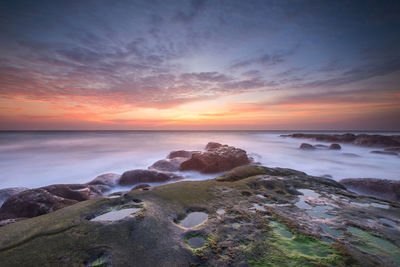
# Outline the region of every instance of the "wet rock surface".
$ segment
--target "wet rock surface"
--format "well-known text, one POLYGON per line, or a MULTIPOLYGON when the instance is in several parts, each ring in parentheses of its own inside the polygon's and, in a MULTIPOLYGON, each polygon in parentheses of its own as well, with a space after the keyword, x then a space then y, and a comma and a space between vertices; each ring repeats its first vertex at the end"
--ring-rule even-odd
POLYGON ((359 134, 357 135, 349 133, 343 134, 315 134, 293 133, 295 134, 281 135, 281 137, 301 138, 306 139, 313 139, 319 141, 329 142, 344 143, 352 143, 358 145, 374 147, 400 147, 400 135, 377 135, 359 134))
POLYGON ((216 173, 233 169, 235 167, 248 164, 251 162, 245 151, 241 149, 226 145, 222 145, 218 143, 209 142, 206 146, 206 152, 197 152, 192 154, 191 158, 183 162, 180 167, 181 171, 193 170, 198 171, 202 173, 216 173))
POLYGON ((87 184, 90 185, 95 188, 99 191, 103 193, 109 191, 118 184, 119 178, 120 180, 121 175, 112 173, 106 173, 108 174, 103 174, 98 176, 90 182, 87 184))
POLYGON ((52 212, 70 205, 76 204, 78 202, 90 199, 90 198, 101 195, 101 193, 89 185, 73 184, 61 184, 57 185, 52 185, 35 189, 30 189, 23 191, 8 198, 3 204, 0 209, 0 220, 3 220, 15 218, 29 218, 52 212))
POLYGON ((132 185, 140 183, 159 182, 164 182, 173 179, 179 179, 180 177, 172 173, 168 173, 151 170, 147 170, 137 169, 138 170, 133 170, 124 172, 121 176, 119 183, 121 185, 132 185))
POLYGON ((400 181, 396 181, 384 179, 366 178, 347 178, 340 180, 340 183, 344 185, 347 189, 358 192, 362 194, 379 197, 380 198, 400 202, 400 181))
POLYGON ((197 182, 182 182, 156 187, 149 191, 132 190, 115 198, 97 198, 82 202, 46 215, 20 221, 0 227, 0 260, 2 266, 43 265, 81 266, 96 263, 117 266, 267 266, 273 265, 290 266, 398 266, 400 262, 400 203, 357 195, 346 190, 342 184, 326 178, 310 176, 296 170, 255 166, 243 166, 234 169, 217 179, 197 182), (193 221, 190 227, 182 227, 179 223, 190 216, 193 221), (107 213, 106 220, 94 220, 107 213))
POLYGON ((0 208, 1 206, 5 200, 14 195, 17 194, 26 190, 28 190, 28 188, 22 187, 12 187, 14 188, 10 188, 0 189, 0 208))

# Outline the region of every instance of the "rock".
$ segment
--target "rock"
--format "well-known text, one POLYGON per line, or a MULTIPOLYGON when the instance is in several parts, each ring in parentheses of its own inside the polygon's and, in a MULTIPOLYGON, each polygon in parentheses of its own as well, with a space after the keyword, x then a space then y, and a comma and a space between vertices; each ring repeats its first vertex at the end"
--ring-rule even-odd
POLYGON ((149 184, 138 184, 140 185, 136 185, 132 190, 136 190, 143 189, 151 187, 149 184))
POLYGON ((349 133, 343 134, 312 134, 294 133, 296 134, 282 135, 280 137, 304 138, 309 139, 314 139, 318 141, 330 142, 343 143, 352 143, 357 145, 370 146, 393 147, 400 147, 400 135, 393 135, 389 136, 387 135, 375 135, 361 134, 357 135, 349 133))
POLYGON ((248 164, 251 162, 244 150, 230 146, 225 145, 219 146, 214 143, 210 144, 209 142, 208 146, 208 150, 204 152, 197 152, 192 155, 190 159, 183 162, 180 167, 180 171, 195 170, 204 173, 215 173, 230 170, 235 167, 248 164))
POLYGON ((199 151, 191 151, 181 150, 177 150, 179 151, 174 151, 170 152, 170 153, 167 158, 167 159, 180 158, 189 158, 191 157, 193 153, 197 152, 199 151))
POLYGON ((400 146, 400 142, 391 136, 376 135, 372 135, 360 134, 353 143, 358 145, 369 146, 400 146))
POLYGON ((340 180, 340 183, 344 185, 348 189, 363 194, 389 200, 394 201, 400 202, 400 181, 389 180, 385 179, 367 178, 348 178, 340 180))
POLYGON ((394 156, 398 155, 398 153, 390 151, 371 151, 370 153, 377 154, 392 155, 396 155, 394 156))
POLYGON ((6 199, 7 199, 13 195, 17 194, 26 190, 28 190, 28 188, 22 187, 12 187, 14 188, 10 188, 0 189, 0 207, 6 199))
POLYGON ((210 142, 206 145, 205 150, 207 151, 214 150, 221 147, 222 145, 222 144, 214 142, 210 142))
POLYGON ((147 170, 137 169, 138 170, 133 170, 124 172, 121 177, 119 181, 120 186, 121 185, 132 185, 140 183, 157 182, 165 182, 172 179, 177 177, 170 177, 172 176, 162 172, 160 172, 151 170, 147 170))
POLYGON ((181 157, 173 157, 175 158, 167 159, 163 159, 156 162, 148 168, 151 170, 154 170, 172 172, 179 171, 181 163, 188 159, 187 158, 181 157))
POLYGON ((188 181, 161 186, 149 191, 132 190, 116 198, 97 198, 49 214, 16 222, 0 228, 0 266, 92 266, 263 266, 267 265, 296 266, 398 266, 400 249, 399 204, 357 195, 347 190, 340 184, 332 180, 306 175, 294 170, 263 167, 266 173, 249 177, 244 177, 240 180, 220 182, 214 180, 188 181), (91 221, 108 212, 111 217, 125 212, 130 215, 111 221, 91 221), (194 223, 192 228, 182 229, 183 220, 202 223, 199 227, 194 223), (221 208, 227 213, 222 216, 216 215, 221 208), (201 241, 198 250, 196 241, 201 241), (271 175, 281 173, 288 176, 271 175))
POLYGON ((5 201, 0 209, 0 220, 15 218, 33 217, 52 212, 61 208, 101 195, 101 193, 91 186, 83 184, 58 184, 34 189, 29 189, 10 197, 5 201))
POLYGON ((216 178, 217 181, 236 181, 245 178, 266 173, 264 167, 258 166, 251 166, 245 165, 247 166, 241 166, 234 168, 227 173, 222 176, 216 178))
POLYGON ((306 143, 302 143, 299 148, 301 149, 308 150, 312 150, 316 149, 313 145, 306 143))
POLYGON ((15 218, 26 218, 33 217, 48 213, 79 202, 77 200, 67 199, 53 194, 42 188, 36 189, 31 189, 24 191, 9 198, 5 201, 0 209, 0 220, 10 219, 15 218))
POLYGON ((90 185, 95 188, 102 193, 109 191, 118 184, 119 178, 120 180, 121 175, 112 173, 106 173, 108 174, 103 174, 98 176, 87 184, 90 185))
POLYGON ((341 150, 341 146, 339 144, 335 143, 334 143, 330 145, 329 148, 331 150, 341 150))
POLYGON ((400 152, 400 147, 393 147, 389 148, 385 148, 384 151, 385 151, 400 152))

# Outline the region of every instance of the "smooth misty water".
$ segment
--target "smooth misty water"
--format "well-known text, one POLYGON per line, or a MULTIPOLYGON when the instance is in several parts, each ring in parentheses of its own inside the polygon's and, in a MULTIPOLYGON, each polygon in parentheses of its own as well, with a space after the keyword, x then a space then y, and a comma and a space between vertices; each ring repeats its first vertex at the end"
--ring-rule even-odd
MULTIPOLYGON (((278 136, 288 132, 215 131, 200 131, 180 132, 166 131, 162 132, 152 131, 119 131, 104 132, 98 131, 78 131, 76 132, 0 132, 0 188, 20 186, 31 187, 37 187, 57 183, 84 183, 89 181, 100 174, 112 172, 121 173, 127 170, 142 168, 146 168, 156 161, 166 157, 170 151, 179 149, 194 150, 202 150, 208 141, 220 142, 245 149, 249 153, 255 153, 254 158, 265 166, 276 167, 285 167, 300 170, 312 175, 330 175, 335 179, 354 177, 368 177, 383 178, 400 180, 400 157, 368 153, 376 149, 343 144, 341 151, 322 150, 310 151, 304 151, 297 149, 302 142, 314 144, 325 143, 302 139, 282 138, 278 136), (355 157, 347 156, 342 153, 354 153, 361 157, 355 157)), ((186 179, 198 180, 216 177, 214 175, 201 175, 195 172, 184 173, 186 179)))

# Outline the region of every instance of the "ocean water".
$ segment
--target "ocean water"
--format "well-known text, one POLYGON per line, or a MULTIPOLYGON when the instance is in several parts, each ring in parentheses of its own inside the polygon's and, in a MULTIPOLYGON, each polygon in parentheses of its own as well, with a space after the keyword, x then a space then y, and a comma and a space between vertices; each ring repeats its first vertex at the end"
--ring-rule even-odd
MULTIPOLYGON (((302 142, 314 144, 328 144, 304 139, 283 138, 279 136, 290 132, 262 131, 53 131, 47 132, 0 132, 0 188, 23 186, 33 188, 58 183, 87 183, 98 175, 111 172, 120 174, 127 170, 138 169, 145 169, 156 161, 166 157, 170 151, 182 149, 189 150, 202 150, 209 141, 219 142, 244 149, 265 166, 292 168, 317 176, 329 175, 336 180, 344 178, 380 178, 400 180, 400 156, 379 155, 370 153, 374 148, 362 147, 344 143, 341 151, 327 150, 305 151, 298 149, 302 142), (360 157, 349 156, 342 153, 353 153, 360 157)), ((199 180, 213 178, 217 175, 202 175, 196 172, 184 172, 185 180, 199 180)))

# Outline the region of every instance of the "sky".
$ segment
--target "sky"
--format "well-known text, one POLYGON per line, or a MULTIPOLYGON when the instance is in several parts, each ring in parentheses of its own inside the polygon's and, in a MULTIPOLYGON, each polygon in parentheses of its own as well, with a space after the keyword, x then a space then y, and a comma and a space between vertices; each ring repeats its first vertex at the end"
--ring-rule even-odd
POLYGON ((132 0, 42 1, 0 0, 0 130, 273 130, 400 130, 400 5, 398 1, 341 1, 231 0, 184 0, 180 1, 156 0, 136 1, 132 0))

